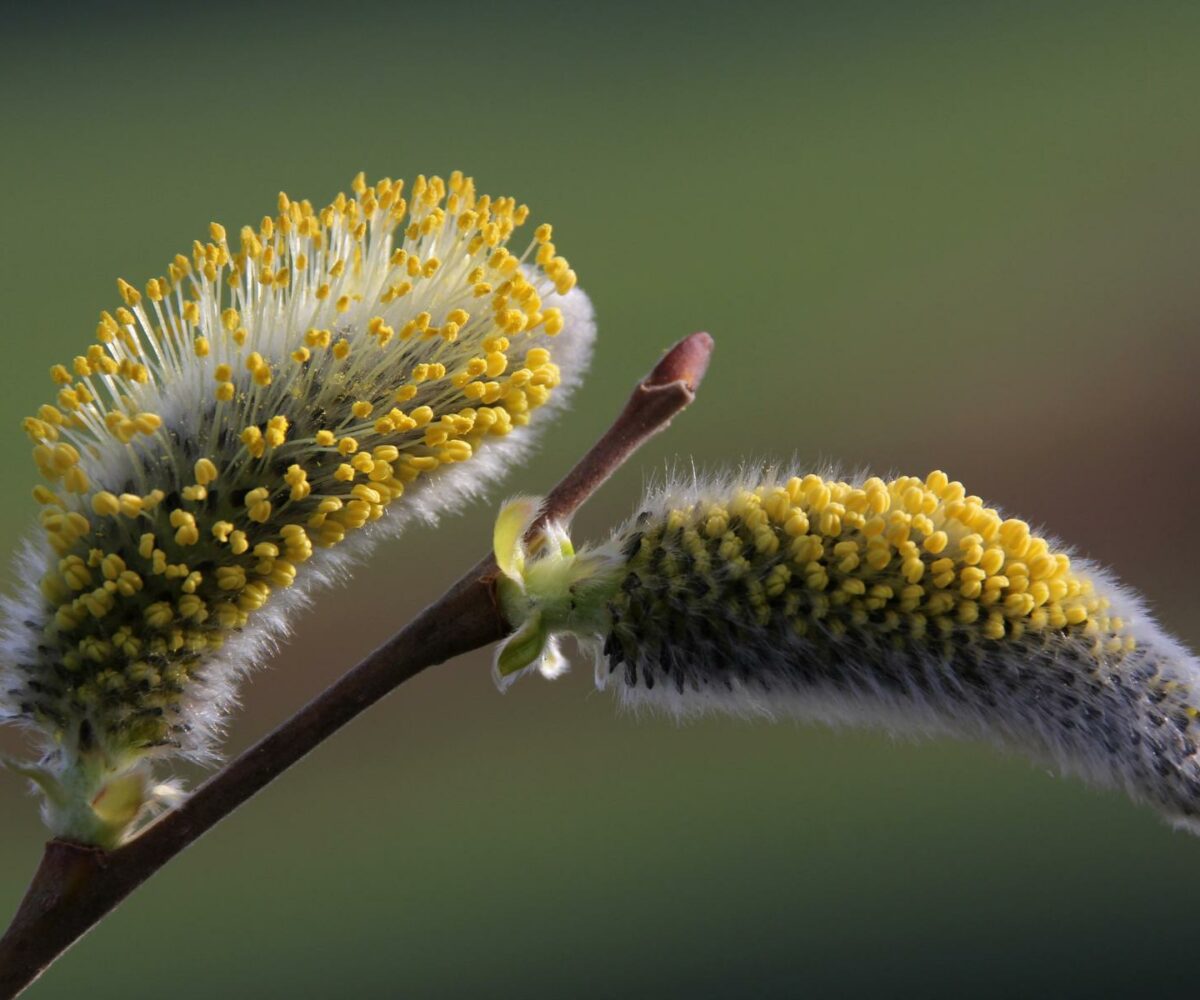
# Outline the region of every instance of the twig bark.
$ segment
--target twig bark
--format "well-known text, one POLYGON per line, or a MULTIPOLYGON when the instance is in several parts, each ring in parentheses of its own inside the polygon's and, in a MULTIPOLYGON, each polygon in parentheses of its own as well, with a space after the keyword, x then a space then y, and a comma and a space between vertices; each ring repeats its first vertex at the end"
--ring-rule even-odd
MULTIPOLYGON (((496 565, 489 555, 405 627, 286 722, 199 787, 180 807, 166 814, 129 843, 111 852, 59 840, 49 842, 32 882, 0 946, 0 998, 15 997, 86 932, 163 865, 357 715, 427 667, 502 639, 510 630, 495 602, 496 565)), ((706 333, 696 333, 676 344, 641 382, 612 426, 548 496, 541 519, 566 519, 647 439, 662 429, 690 402, 707 368, 714 342, 706 333)))

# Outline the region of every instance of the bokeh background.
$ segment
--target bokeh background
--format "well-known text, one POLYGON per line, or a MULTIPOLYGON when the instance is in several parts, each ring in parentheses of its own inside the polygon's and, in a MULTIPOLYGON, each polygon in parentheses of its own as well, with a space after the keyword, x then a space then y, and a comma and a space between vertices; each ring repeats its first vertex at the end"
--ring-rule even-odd
MULTIPOLYGON (((1193 3, 538 4, 124 5, 6 7, 0 34, 0 301, 2 308, 0 549, 10 549, 33 516, 33 470, 18 422, 51 392, 46 370, 85 346, 120 274, 140 284, 217 218, 235 227, 272 209, 278 189, 325 202, 361 168, 378 177, 466 169, 490 192, 515 194, 548 222, 594 300, 602 327, 592 377, 531 464, 509 477, 507 490, 544 491, 602 429, 661 347, 696 328, 716 335, 718 357, 697 405, 614 479, 577 519, 577 535, 591 537, 630 510, 643 483, 676 457, 711 466, 751 453, 916 473, 941 467, 985 497, 1036 520, 1117 569, 1192 647, 1200 647, 1197 504, 1200 206, 1200 6, 1193 3)), ((70 953, 29 995, 37 998, 175 997, 1195 996, 1198 986, 1200 844, 1125 802, 983 747, 717 720, 685 726, 618 716, 582 668, 553 685, 531 679, 500 697, 482 653, 428 672, 348 729, 172 864, 70 953)), ((435 596, 486 547, 493 507, 479 504, 433 533, 414 530, 300 623, 294 642, 249 686, 228 746, 237 751, 292 712, 435 596)), ((41 827, 20 782, 0 774, 0 910, 14 907, 40 851, 41 827)))

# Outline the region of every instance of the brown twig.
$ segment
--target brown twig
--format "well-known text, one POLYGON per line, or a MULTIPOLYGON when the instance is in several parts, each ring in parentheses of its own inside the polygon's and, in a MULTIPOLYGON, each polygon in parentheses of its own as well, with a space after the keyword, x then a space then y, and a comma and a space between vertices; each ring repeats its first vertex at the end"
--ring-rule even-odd
MULTIPOLYGON (((497 608, 494 592, 496 563, 488 556, 415 619, 286 722, 199 787, 179 808, 165 815, 128 844, 110 852, 59 840, 49 842, 38 870, 0 946, 0 998, 15 997, 85 933, 158 869, 356 716, 425 668, 502 639, 510 631, 497 608)), ((706 333, 696 333, 676 344, 638 386, 613 425, 547 497, 542 518, 565 520, 648 438, 667 426, 673 417, 690 403, 708 365, 714 342, 706 333)))

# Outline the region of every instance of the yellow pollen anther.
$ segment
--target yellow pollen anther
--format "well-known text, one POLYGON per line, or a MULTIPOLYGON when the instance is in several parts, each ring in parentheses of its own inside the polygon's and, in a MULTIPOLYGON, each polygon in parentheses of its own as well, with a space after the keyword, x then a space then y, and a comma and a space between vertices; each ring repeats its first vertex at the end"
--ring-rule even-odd
POLYGON ((121 510, 120 500, 111 492, 103 491, 95 494, 92 498, 91 505, 94 512, 101 516, 117 516, 121 510))
POLYGON ((199 485, 206 486, 214 481, 218 478, 218 471, 216 466, 209 458, 202 458, 197 460, 194 466, 194 474, 196 481, 199 485))

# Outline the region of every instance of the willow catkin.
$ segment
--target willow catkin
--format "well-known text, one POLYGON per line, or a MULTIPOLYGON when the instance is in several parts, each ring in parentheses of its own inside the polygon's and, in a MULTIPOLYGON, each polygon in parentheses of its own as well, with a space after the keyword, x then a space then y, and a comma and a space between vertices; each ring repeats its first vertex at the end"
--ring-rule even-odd
POLYGON ((24 422, 45 483, 35 489, 42 525, 24 548, 18 591, 4 604, 0 712, 37 734, 46 758, 26 771, 44 787, 52 831, 82 840, 112 840, 148 794, 146 760, 166 756, 209 757, 243 673, 257 663, 316 587, 336 577, 378 539, 416 517, 434 521, 498 479, 526 449, 533 429, 563 402, 587 365, 594 328, 590 306, 543 224, 516 254, 507 246, 529 211, 513 199, 478 195, 470 178, 455 175, 369 185, 362 176, 323 210, 280 194, 277 213, 241 230, 236 248, 220 225, 140 290, 120 280, 121 308, 102 313, 95 342, 69 364, 51 369, 57 397, 24 422))
POLYGON ((1200 831, 1200 767, 1196 759, 1200 709, 1200 668, 1195 657, 1158 627, 1140 601, 1106 571, 986 504, 938 471, 924 478, 842 480, 816 475, 731 475, 714 480, 670 484, 644 499, 639 512, 600 547, 574 552, 561 529, 553 527, 537 553, 528 555, 518 539, 536 504, 521 500, 502 515, 496 543, 503 570, 502 606, 517 631, 497 657, 497 676, 502 684, 531 666, 555 676, 563 667, 556 637, 573 633, 595 652, 597 686, 615 689, 623 705, 657 707, 678 716, 724 711, 990 738, 1098 783, 1120 786, 1182 826, 1200 831))

